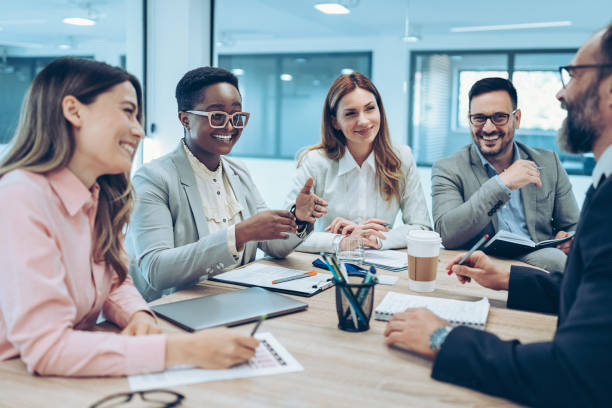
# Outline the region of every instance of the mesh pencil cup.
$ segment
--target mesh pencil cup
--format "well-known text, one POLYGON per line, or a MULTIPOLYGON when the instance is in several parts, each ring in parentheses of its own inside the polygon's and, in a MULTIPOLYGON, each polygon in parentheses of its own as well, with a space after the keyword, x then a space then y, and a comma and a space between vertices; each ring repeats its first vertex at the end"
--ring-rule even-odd
MULTIPOLYGON (((368 331, 370 327, 369 323, 373 309, 374 287, 378 281, 374 276, 373 280, 367 283, 348 283, 336 281, 336 307, 339 321, 338 328, 345 331, 354 332, 368 331)), ((361 280, 363 275, 359 275, 361 280)))

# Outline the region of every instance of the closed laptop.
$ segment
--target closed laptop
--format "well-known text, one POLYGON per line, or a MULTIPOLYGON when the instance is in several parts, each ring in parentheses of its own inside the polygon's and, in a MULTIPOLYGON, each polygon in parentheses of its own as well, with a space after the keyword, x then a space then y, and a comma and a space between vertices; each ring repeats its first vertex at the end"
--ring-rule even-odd
POLYGON ((232 326, 258 320, 261 315, 266 314, 268 318, 281 315, 305 310, 308 304, 258 287, 252 287, 246 289, 170 303, 155 306, 151 307, 158 315, 184 329, 190 331, 194 331, 217 326, 232 326))

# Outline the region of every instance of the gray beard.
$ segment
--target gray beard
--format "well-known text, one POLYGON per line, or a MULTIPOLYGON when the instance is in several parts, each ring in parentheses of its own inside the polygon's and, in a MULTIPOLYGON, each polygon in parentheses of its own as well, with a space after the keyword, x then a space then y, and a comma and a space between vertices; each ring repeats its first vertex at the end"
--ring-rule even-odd
POLYGON ((566 117, 563 122, 557 136, 557 142, 561 150, 571 154, 579 154, 591 152, 593 147, 594 142, 597 138, 596 130, 592 127, 578 127, 574 124, 566 117))
POLYGON ((563 102, 561 106, 567 110, 567 116, 564 120, 557 136, 557 142, 561 150, 565 151, 572 154, 579 154, 591 152, 594 144, 600 134, 600 130, 597 126, 597 120, 599 100, 596 83, 587 89, 580 100, 575 102, 563 102))

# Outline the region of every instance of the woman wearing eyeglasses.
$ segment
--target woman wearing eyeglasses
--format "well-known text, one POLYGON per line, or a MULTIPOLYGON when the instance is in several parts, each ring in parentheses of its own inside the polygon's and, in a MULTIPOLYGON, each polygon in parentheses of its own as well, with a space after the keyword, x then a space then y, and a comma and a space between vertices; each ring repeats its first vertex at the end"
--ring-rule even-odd
POLYGON ((141 88, 137 79, 121 69, 96 61, 73 58, 60 58, 51 63, 35 77, 26 95, 17 132, 0 166, 0 260, 0 361, 20 357, 30 372, 45 375, 80 376, 119 376, 159 371, 177 364, 191 364, 207 368, 225 368, 245 361, 254 355, 258 340, 227 329, 204 330, 194 334, 161 334, 157 321, 142 297, 134 287, 128 273, 127 257, 123 247, 123 229, 129 220, 133 199, 129 173, 134 153, 144 134, 141 124, 141 88), (101 313, 122 329, 121 334, 91 331, 101 313))
MULTIPOLYGON (((323 106, 321 143, 311 147, 300 157, 296 177, 286 203, 292 202, 298 194, 300 185, 310 178, 314 178, 314 192, 329 202, 328 212, 315 224, 316 231, 297 250, 308 252, 316 252, 333 249, 341 236, 361 236, 367 247, 378 249, 389 249, 405 247, 405 236, 410 229, 431 229, 431 223, 414 159, 408 146, 391 144, 384 108, 379 92, 370 80, 358 72, 336 78, 329 90, 323 106), (397 215, 401 209, 404 225, 391 229, 397 215)), ((341 240, 340 246, 347 241, 341 240)))
POLYGON ((186 73, 176 87, 179 120, 184 129, 184 137, 174 151, 142 167, 135 175, 133 181, 137 195, 137 202, 128 233, 128 251, 137 261, 131 272, 137 287, 149 301, 234 267, 254 261, 257 248, 274 257, 286 257, 312 230, 312 223, 325 212, 326 202, 310 192, 312 180, 306 179, 296 197, 291 211, 270 211, 266 206, 243 163, 227 156, 239 139, 249 119, 249 113, 243 111, 237 77, 223 68, 201 67, 186 73))

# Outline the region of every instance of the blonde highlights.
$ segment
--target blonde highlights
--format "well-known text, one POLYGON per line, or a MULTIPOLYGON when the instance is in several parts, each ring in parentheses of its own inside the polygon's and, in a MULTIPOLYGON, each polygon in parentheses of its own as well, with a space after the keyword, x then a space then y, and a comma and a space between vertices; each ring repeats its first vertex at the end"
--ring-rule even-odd
POLYGON ((381 96, 372 82, 361 73, 355 72, 347 75, 341 75, 333 82, 327 94, 323 109, 321 127, 321 142, 306 149, 300 156, 298 163, 298 168, 305 154, 312 150, 324 150, 327 157, 333 160, 338 160, 343 157, 346 151, 346 139, 342 131, 334 128, 332 118, 336 116, 339 103, 344 96, 358 88, 371 92, 375 97, 380 113, 380 129, 373 143, 373 149, 375 156, 375 162, 376 172, 381 191, 386 201, 390 201, 394 198, 401 200, 400 186, 401 174, 401 161, 393 149, 390 138, 386 116, 381 96))
MULTIPOLYGON (((76 58, 64 57, 53 61, 35 77, 26 94, 22 108, 17 129, 8 152, 0 163, 0 177, 13 170, 20 169, 36 173, 45 174, 61 169, 67 166, 75 150, 75 142, 72 131, 72 126, 64 116, 61 104, 65 96, 72 95, 82 103, 89 104, 93 103, 97 96, 109 90, 116 85, 128 81, 135 87, 138 104, 138 120, 142 121, 142 93, 139 81, 121 68, 113 67, 101 62, 76 58)), ((95 237, 93 254, 95 263, 104 262, 116 272, 121 283, 128 276, 127 255, 123 247, 123 229, 127 225, 133 205, 133 192, 128 173, 112 175, 103 175, 97 179, 100 189, 99 202, 94 225, 95 237)))

